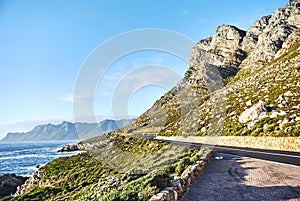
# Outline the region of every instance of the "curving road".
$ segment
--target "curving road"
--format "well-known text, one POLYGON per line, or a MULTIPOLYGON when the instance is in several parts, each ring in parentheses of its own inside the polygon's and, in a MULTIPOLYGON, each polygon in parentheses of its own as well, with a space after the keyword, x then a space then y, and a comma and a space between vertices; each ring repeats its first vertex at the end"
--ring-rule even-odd
MULTIPOLYGON (((243 148, 235 147, 230 147, 216 146, 214 149, 214 154, 211 161, 204 169, 193 183, 189 189, 182 198, 181 201, 255 201, 281 201, 285 200, 294 201, 300 201, 300 152, 295 152, 275 151, 243 148)), ((177 145, 194 147, 209 146, 196 143, 189 143, 164 140, 166 142, 177 145)))
POLYGON ((237 155, 241 156, 254 158, 283 163, 295 165, 300 166, 300 152, 291 152, 285 151, 269 150, 257 149, 247 148, 237 147, 219 146, 215 146, 207 145, 199 143, 194 143, 182 142, 167 140, 160 140, 168 143, 183 146, 194 147, 199 148, 203 146, 208 146, 212 147, 215 152, 219 152, 237 155))

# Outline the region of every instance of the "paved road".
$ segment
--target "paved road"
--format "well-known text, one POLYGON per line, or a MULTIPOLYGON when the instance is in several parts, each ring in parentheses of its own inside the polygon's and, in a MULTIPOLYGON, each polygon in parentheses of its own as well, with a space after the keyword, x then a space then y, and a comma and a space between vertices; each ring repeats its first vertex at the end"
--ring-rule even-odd
POLYGON ((288 200, 292 201, 300 200, 300 167, 286 164, 238 156, 215 152, 211 162, 203 170, 180 201, 238 201, 242 200, 249 201, 275 201, 288 200), (215 156, 222 156, 223 160, 216 160, 215 156))
MULTIPOLYGON (((212 158, 212 162, 207 165, 180 201, 239 201, 243 200, 248 201, 279 201, 286 200, 293 201, 300 200, 300 153, 296 152, 274 151, 234 147, 214 146, 214 155, 212 158), (217 161, 217 158, 223 158, 217 161)), ((170 141, 165 141, 169 143, 183 146, 200 147, 204 145, 197 143, 190 143, 170 141)))
MULTIPOLYGON (((218 146, 214 146, 214 151, 242 156, 249 157, 266 160, 283 163, 295 165, 300 166, 300 152, 293 152, 269 150, 256 149, 246 148, 234 147, 218 146)), ((199 148, 202 146, 211 146, 209 145, 204 145, 200 143, 193 143, 181 142, 166 140, 161 140, 169 143, 183 146, 187 146, 199 148)))

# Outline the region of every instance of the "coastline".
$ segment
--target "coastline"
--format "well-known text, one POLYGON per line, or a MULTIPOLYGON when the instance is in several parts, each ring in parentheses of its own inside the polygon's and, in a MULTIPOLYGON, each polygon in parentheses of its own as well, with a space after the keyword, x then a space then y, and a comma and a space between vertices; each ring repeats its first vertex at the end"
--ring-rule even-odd
POLYGON ((70 153, 59 153, 58 151, 60 148, 69 144, 77 143, 77 141, 67 141, 50 141, 18 142, 0 142, 1 147, 0 150, 0 198, 6 196, 14 195, 19 187, 23 185, 27 180, 34 176, 35 173, 43 166, 57 158, 71 156, 82 152, 77 151, 70 153))

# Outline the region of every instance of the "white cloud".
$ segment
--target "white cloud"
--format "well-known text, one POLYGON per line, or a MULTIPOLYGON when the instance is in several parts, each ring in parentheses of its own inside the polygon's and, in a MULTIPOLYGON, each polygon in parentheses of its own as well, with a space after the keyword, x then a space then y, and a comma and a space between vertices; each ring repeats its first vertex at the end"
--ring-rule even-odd
POLYGON ((64 101, 74 103, 74 102, 78 103, 83 102, 89 102, 94 101, 95 97, 94 95, 77 95, 70 94, 66 95, 67 96, 60 98, 64 101))

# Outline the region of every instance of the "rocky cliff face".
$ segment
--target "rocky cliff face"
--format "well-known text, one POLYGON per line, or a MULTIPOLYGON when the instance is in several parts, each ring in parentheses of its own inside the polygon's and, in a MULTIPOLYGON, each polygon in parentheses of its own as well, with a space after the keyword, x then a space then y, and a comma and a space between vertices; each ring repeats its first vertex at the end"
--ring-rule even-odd
MULTIPOLYGON (((223 121, 225 128, 221 134, 226 135, 241 135, 237 132, 241 127, 245 135, 253 133, 247 126, 238 121, 239 116, 245 110, 260 101, 265 103, 268 111, 266 116, 261 121, 268 121, 272 111, 283 112, 275 118, 279 122, 285 119, 299 120, 299 111, 293 111, 289 114, 284 110, 278 109, 281 103, 273 103, 273 99, 287 92, 296 92, 299 88, 298 77, 299 51, 298 47, 300 31, 299 27, 300 17, 299 0, 292 0, 284 7, 276 10, 272 15, 263 17, 257 20, 246 32, 230 25, 220 25, 213 36, 199 41, 193 49, 190 61, 190 67, 182 80, 159 100, 145 113, 125 129, 117 131, 120 133, 153 135, 151 134, 168 135, 206 135, 211 128, 215 126, 217 121, 223 121), (211 65, 217 72, 208 74, 207 70, 211 65), (284 82, 289 78, 291 87, 284 86, 284 82), (212 83, 217 86, 218 90, 210 88, 212 83), (222 78, 223 84, 218 77, 218 72, 222 78), (221 105, 223 109, 218 108, 214 105, 221 105), (265 76, 267 71, 269 76, 265 76)), ((297 132, 299 122, 293 125, 290 132, 279 131, 274 134, 273 130, 278 128, 280 123, 276 124, 274 119, 270 122, 273 127, 267 135, 287 135, 297 132)), ((297 94, 289 104, 289 107, 297 108, 298 100, 297 94)), ((258 124, 258 120, 253 120, 252 125, 258 124)), ((261 129, 259 135, 264 135, 261 129)))
MULTIPOLYGON (((193 50, 191 62, 191 65, 195 65, 193 57, 197 56, 196 51, 206 50, 211 58, 211 63, 217 66, 230 70, 234 68, 252 67, 252 63, 259 61, 263 63, 270 62, 276 57, 278 57, 277 52, 282 49, 284 44, 293 38, 298 37, 299 33, 300 14, 299 5, 299 1, 291 1, 288 5, 275 11, 271 16, 264 16, 258 20, 246 31, 241 30, 233 26, 225 25, 219 26, 215 34, 211 37, 200 41, 193 50)), ((226 77, 234 74, 225 74, 226 77)))
POLYGON ((236 74, 238 70, 238 68, 241 63, 247 56, 246 52, 242 48, 242 43, 245 36, 246 32, 237 28, 233 26, 227 25, 223 25, 218 27, 216 33, 212 37, 202 40, 197 43, 196 47, 193 48, 191 59, 191 66, 196 66, 198 62, 195 58, 197 58, 197 52, 205 50, 208 56, 211 60, 210 62, 215 65, 218 66, 222 76, 225 78, 232 76, 236 74))
POLYGON ((260 60, 265 62, 269 62, 273 60, 277 56, 276 54, 283 46, 283 44, 295 37, 298 37, 299 33, 299 22, 300 20, 299 1, 291 1, 288 5, 275 11, 271 16, 267 16, 263 17, 255 22, 253 26, 248 30, 242 44, 243 49, 248 53, 247 59, 243 63, 241 67, 249 65, 255 61, 260 60))

